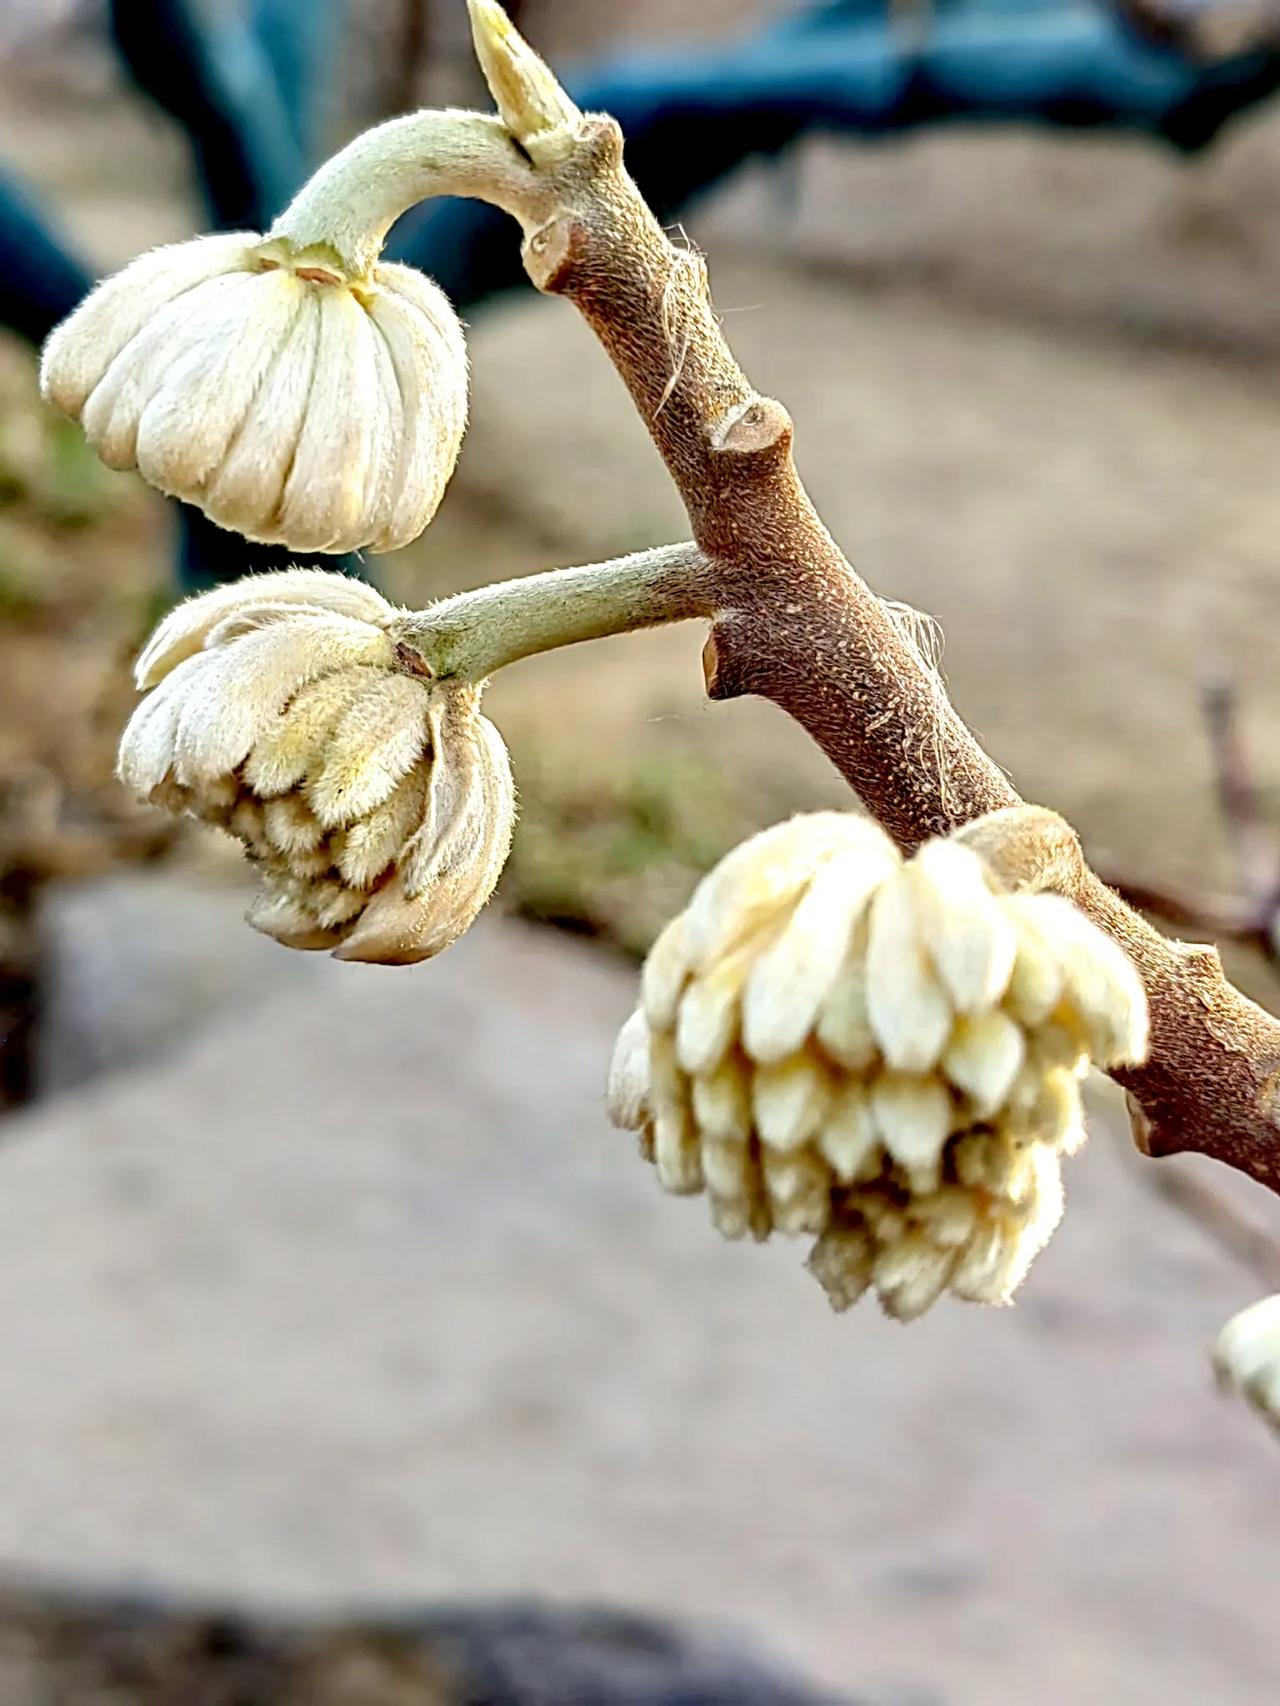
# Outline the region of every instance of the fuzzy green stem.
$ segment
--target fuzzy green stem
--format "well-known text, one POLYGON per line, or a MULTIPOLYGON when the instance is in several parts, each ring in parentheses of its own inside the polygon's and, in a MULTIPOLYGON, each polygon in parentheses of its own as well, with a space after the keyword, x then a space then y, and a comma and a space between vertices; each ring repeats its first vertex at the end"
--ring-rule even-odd
POLYGON ((364 278, 377 260, 388 229, 405 210, 430 196, 453 195, 487 200, 513 215, 528 231, 548 217, 552 206, 545 182, 499 118, 461 110, 423 111, 392 120, 360 135, 318 169, 271 228, 269 239, 287 244, 294 253, 336 257, 348 279, 364 278))
POLYGON ((535 654, 592 639, 716 614, 713 565, 693 543, 686 543, 649 550, 601 563, 551 571, 458 594, 399 620, 389 632, 435 676, 481 681, 503 666, 535 654))

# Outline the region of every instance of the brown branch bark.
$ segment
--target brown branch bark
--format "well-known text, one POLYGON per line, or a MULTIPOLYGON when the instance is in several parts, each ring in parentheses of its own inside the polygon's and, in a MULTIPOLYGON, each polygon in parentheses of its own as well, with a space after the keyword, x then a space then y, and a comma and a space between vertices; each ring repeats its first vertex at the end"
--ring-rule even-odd
MULTIPOLYGON (((1022 802, 1010 783, 959 718, 910 630, 857 576, 819 519, 793 467, 791 421, 780 404, 757 395, 730 353, 712 308, 702 259, 669 243, 624 169, 621 133, 611 119, 593 116, 567 159, 551 169, 560 212, 525 241, 526 270, 542 290, 569 298, 590 323, 617 369, 683 497, 698 546, 715 562, 720 606, 705 653, 707 689, 714 700, 762 694, 791 714, 823 748, 869 809, 904 848, 1022 802)), ((1123 903, 1085 864, 1075 833, 1052 813, 1030 810, 983 830, 1007 880, 1065 892, 1123 945, 1140 970, 1152 1009, 1152 1046, 1148 1064, 1116 1075, 1130 1092, 1138 1142, 1150 1154, 1202 1150, 1280 1190, 1280 1024, 1227 983, 1216 951, 1168 941, 1123 903)))

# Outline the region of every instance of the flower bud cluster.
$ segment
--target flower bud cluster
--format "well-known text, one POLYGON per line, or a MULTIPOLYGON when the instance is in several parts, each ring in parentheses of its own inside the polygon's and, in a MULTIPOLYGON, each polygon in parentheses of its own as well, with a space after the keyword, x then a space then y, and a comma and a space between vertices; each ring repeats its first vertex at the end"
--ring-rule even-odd
POLYGON ((1008 1301, 1062 1215, 1061 1159, 1083 1141, 1079 1081, 1091 1061, 1104 1068, 1144 1056, 1148 1011, 1141 982, 1124 952, 1061 896, 996 893, 979 856, 955 840, 932 840, 906 863, 878 827, 856 815, 825 813, 794 818, 751 839, 724 858, 656 942, 643 969, 641 1006, 620 1034, 608 1096, 614 1123, 637 1131, 665 1189, 708 1193, 713 1221, 726 1237, 813 1234, 810 1268, 838 1309, 874 1287, 888 1313, 905 1319, 920 1315, 944 1292, 993 1305, 1008 1301))
POLYGON ((389 551, 414 540, 432 518, 457 460, 467 415, 467 358, 461 326, 447 298, 429 279, 407 266, 377 262, 366 277, 351 282, 327 255, 296 254, 282 240, 231 232, 152 250, 98 286, 51 336, 42 355, 41 388, 46 399, 81 421, 88 441, 112 469, 136 469, 159 490, 199 507, 214 522, 253 540, 314 552, 389 551))
POLYGON ((248 921, 288 947, 335 950, 336 958, 410 964, 439 952, 467 928, 490 896, 508 854, 514 818, 514 791, 506 749, 496 729, 479 712, 480 688, 464 682, 426 680, 409 666, 388 627, 399 613, 369 586, 322 570, 294 570, 245 580, 182 604, 162 622, 137 663, 138 686, 149 690, 123 734, 118 763, 120 778, 144 799, 226 829, 243 843, 264 884, 248 921))

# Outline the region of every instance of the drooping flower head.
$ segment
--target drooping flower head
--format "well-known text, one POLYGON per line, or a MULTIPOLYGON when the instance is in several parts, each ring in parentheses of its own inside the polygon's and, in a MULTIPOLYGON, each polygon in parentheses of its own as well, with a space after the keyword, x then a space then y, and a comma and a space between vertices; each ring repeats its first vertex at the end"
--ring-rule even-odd
POLYGON ((399 613, 367 585, 322 571, 292 570, 243 580, 178 606, 160 625, 138 660, 137 681, 147 692, 122 736, 118 768, 122 780, 144 799, 224 828, 241 840, 264 885, 248 920, 289 947, 333 949, 338 958, 405 964, 429 958, 466 930, 492 893, 508 853, 514 818, 514 792, 506 749, 494 726, 479 713, 480 688, 467 682, 425 679, 389 629, 399 613))
POLYGON ((1144 1056, 1148 1016, 1144 992, 1128 956, 1069 902, 1054 895, 997 894, 977 853, 952 840, 931 841, 906 863, 878 827, 851 813, 796 817, 745 842, 717 865, 654 945, 644 968, 641 1005, 620 1034, 608 1095, 614 1122, 636 1131, 666 1190, 709 1194, 713 1221, 727 1237, 816 1234, 809 1266, 838 1309, 874 1285, 887 1312, 904 1319, 919 1315, 946 1290, 973 1302, 1006 1303, 1058 1223, 1062 1207, 1060 1160, 1083 1140, 1079 1081, 1091 1061, 1105 1068, 1144 1056))
POLYGON ((406 266, 376 261, 361 277, 349 277, 335 256, 242 231, 152 250, 98 286, 46 342, 40 384, 45 399, 81 421, 88 441, 111 468, 137 470, 159 490, 198 506, 217 524, 255 540, 312 552, 389 551, 412 541, 433 517, 457 459, 467 415, 467 360, 461 326, 447 298, 428 278, 406 266))

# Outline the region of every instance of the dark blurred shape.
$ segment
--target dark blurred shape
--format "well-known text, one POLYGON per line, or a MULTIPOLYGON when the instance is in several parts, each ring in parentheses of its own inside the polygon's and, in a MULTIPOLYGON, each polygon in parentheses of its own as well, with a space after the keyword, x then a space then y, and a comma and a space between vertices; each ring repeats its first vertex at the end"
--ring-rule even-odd
POLYGON ((0 174, 0 323, 34 344, 40 344, 51 328, 74 308, 92 284, 92 276, 71 253, 65 239, 50 226, 34 199, 10 178, 0 174))
MULTIPOLYGON (((211 229, 265 230, 307 176, 332 82, 331 71, 346 17, 342 0, 256 0, 247 19, 231 8, 202 6, 189 0, 110 0, 111 29, 120 54, 136 86, 179 123, 188 138, 211 229)), ((358 559, 255 544, 215 525, 193 506, 178 503, 177 573, 183 591, 197 592, 242 575, 301 563, 361 574, 358 559)))
MULTIPOLYGON (((307 169, 295 117, 290 113, 272 61, 258 32, 232 8, 195 6, 184 0, 110 0, 110 28, 121 57, 135 85, 180 125, 190 141, 196 174, 214 228, 263 230, 303 180, 307 169)), ((277 53, 283 56, 289 32, 271 29, 277 53)), ((312 12, 325 13, 325 5, 313 4, 312 12)))
MULTIPOLYGON (((1257 51, 1208 65, 1197 64, 1169 43, 1148 40, 1108 6, 1083 0, 937 0, 910 34, 894 27, 888 0, 824 0, 785 22, 722 47, 627 53, 567 75, 566 84, 584 109, 611 112, 626 132, 628 167, 660 219, 667 223, 749 158, 776 156, 809 132, 844 133, 875 141, 946 123, 1019 124, 1058 129, 1125 129, 1189 154, 1208 146, 1230 121, 1280 88, 1280 50, 1257 51)), ((440 201, 413 210, 392 234, 391 252, 434 276, 462 308, 527 282, 504 216, 483 204, 440 201)))
POLYGON ((462 1607, 322 1624, 173 1609, 138 1603, 77 1602, 11 1592, 0 1597, 0 1692, 11 1706, 257 1706, 840 1706, 836 1699, 787 1676, 740 1648, 653 1617, 611 1610, 517 1604, 462 1607))

